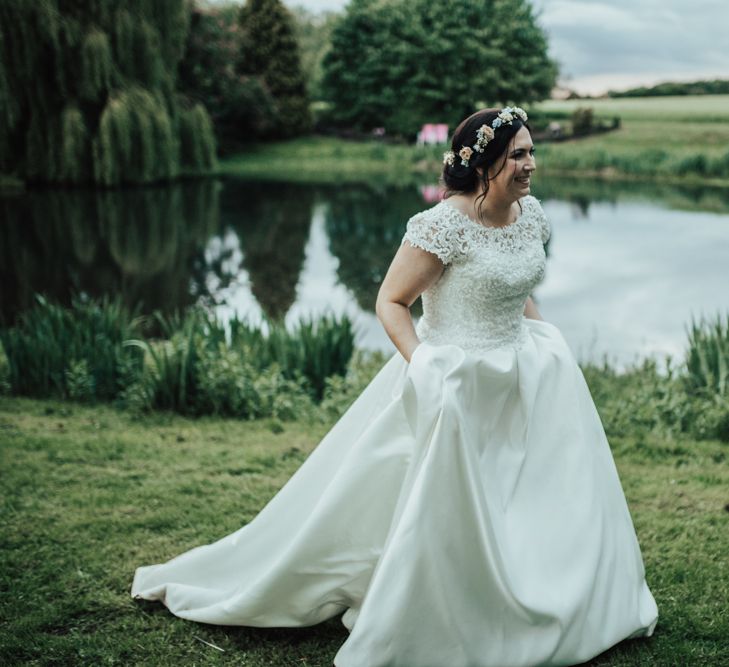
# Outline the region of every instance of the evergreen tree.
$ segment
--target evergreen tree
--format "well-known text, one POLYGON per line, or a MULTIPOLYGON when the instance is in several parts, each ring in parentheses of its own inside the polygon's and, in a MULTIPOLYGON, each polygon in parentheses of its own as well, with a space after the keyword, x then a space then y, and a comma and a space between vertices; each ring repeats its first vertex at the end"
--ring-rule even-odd
POLYGON ((315 13, 300 6, 292 9, 295 30, 301 54, 301 64, 310 100, 315 101, 321 99, 322 62, 331 42, 331 32, 340 15, 332 11, 320 12, 315 13))
POLYGON ((181 172, 195 172, 209 168, 215 161, 215 142, 209 117, 202 106, 184 107, 175 92, 177 65, 181 57, 187 33, 190 11, 189 0, 142 0, 78 2, 59 0, 0 0, 0 170, 13 172, 30 181, 77 184, 89 182, 107 186, 123 183, 143 183, 173 178, 181 172))
POLYGON ((277 114, 270 135, 284 137, 297 135, 310 129, 311 124, 305 80, 302 72, 299 48, 294 28, 292 15, 280 0, 248 0, 241 11, 239 20, 242 31, 241 57, 237 70, 243 75, 260 77, 275 103, 277 114))
POLYGON ((333 106, 331 117, 334 123, 366 129, 382 125, 391 133, 413 135, 424 122, 444 122, 453 126, 478 106, 523 105, 548 96, 556 80, 557 68, 547 55, 547 40, 537 23, 528 0, 461 0, 457 3, 434 3, 427 0, 352 0, 342 18, 333 30, 331 48, 324 59, 323 94, 333 106))
POLYGON ((241 30, 238 19, 240 10, 239 5, 226 5, 221 7, 197 7, 193 9, 185 53, 178 69, 178 90, 190 100, 202 104, 211 116, 219 149, 221 154, 242 148, 242 144, 267 133, 275 127, 274 122, 277 113, 275 103, 260 76, 241 75, 237 70, 237 63, 241 56, 241 30))

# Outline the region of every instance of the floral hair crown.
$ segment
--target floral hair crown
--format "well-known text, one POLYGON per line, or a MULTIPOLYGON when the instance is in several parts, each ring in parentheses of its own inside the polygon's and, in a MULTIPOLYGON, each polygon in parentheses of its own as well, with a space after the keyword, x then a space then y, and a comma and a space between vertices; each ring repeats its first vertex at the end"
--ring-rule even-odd
MULTIPOLYGON (((511 125, 516 116, 524 122, 529 119, 526 113, 521 107, 510 107, 508 106, 503 108, 492 122, 490 127, 484 123, 477 131, 477 140, 473 147, 463 146, 457 155, 461 158, 461 165, 467 167, 474 152, 483 153, 487 144, 495 137, 495 130, 504 125, 511 125)), ((443 154, 443 163, 452 167, 455 163, 456 155, 451 149, 443 154)))

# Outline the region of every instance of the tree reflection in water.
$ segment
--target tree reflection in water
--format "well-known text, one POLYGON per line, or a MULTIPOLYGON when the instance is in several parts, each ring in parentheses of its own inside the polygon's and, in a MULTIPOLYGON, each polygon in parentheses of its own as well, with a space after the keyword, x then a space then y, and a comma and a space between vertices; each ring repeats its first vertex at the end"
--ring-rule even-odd
POLYGON ((276 319, 282 319, 296 299, 296 288, 303 263, 314 201, 315 193, 311 186, 286 183, 269 183, 232 180, 227 182, 222 195, 222 221, 224 229, 232 229, 240 240, 243 254, 243 266, 249 274, 251 291, 267 316, 276 319))
MULTIPOLYGON (((14 196, 0 198, 0 295, 3 321, 11 322, 30 305, 36 292, 66 304, 78 293, 94 297, 118 295, 128 307, 141 306, 144 313, 157 309, 168 312, 184 308, 207 295, 203 253, 206 242, 219 228, 219 182, 211 179, 170 185, 100 191, 64 190, 31 191, 14 196)), ((220 283, 228 282, 233 276, 220 276, 220 283)))

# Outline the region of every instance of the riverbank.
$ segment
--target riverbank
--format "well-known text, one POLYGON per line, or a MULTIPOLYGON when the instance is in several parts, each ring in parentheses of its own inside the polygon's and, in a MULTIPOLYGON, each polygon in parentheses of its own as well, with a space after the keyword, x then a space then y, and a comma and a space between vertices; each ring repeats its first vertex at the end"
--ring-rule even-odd
MULTIPOLYGON (((163 561, 189 548, 215 540, 249 522, 305 460, 332 423, 301 420, 285 423, 214 418, 191 419, 166 413, 138 416, 106 406, 88 406, 56 401, 0 397, 0 430, 2 434, 4 527, 2 614, 5 620, 0 647, 2 664, 148 664, 158 666, 186 664, 306 665, 327 667, 348 634, 338 618, 310 628, 266 629, 198 625, 174 617, 160 604, 134 602, 128 593, 136 566, 163 561)), ((642 549, 649 584, 657 600, 660 616, 654 637, 624 642, 589 664, 606 666, 723 664, 727 657, 725 637, 729 635, 729 613, 723 601, 729 596, 729 575, 724 556, 729 550, 726 444, 682 438, 661 438, 647 432, 609 438, 642 549)))
MULTIPOLYGON (((218 174, 259 180, 304 183, 341 183, 380 182, 394 185, 435 182, 440 174, 443 147, 422 147, 383 143, 374 141, 358 142, 328 137, 311 136, 284 142, 251 145, 247 152, 221 159, 218 174)), ((593 178, 617 181, 636 181, 724 188, 729 187, 729 153, 717 154, 716 147, 695 143, 691 146, 671 145, 661 148, 640 145, 640 139, 645 128, 639 123, 626 122, 622 128, 596 136, 554 143, 538 144, 538 169, 541 176, 593 178)), ((729 145, 729 126, 725 137, 723 131, 710 140, 729 145)), ((679 132, 681 127, 668 125, 666 133, 679 132)))
MULTIPOLYGON (((640 98, 595 100, 545 101, 537 109, 567 117, 578 107, 592 107, 597 118, 611 119, 617 115, 621 120, 620 128, 611 131, 568 141, 538 143, 538 172, 545 176, 572 176, 718 187, 729 187, 729 95, 666 98, 640 98)), ((228 156, 220 162, 219 173, 255 179, 318 183, 381 181, 392 183, 429 182, 436 180, 440 172, 443 146, 425 147, 369 141, 359 142, 311 135, 290 141, 251 145, 245 153, 228 156)))

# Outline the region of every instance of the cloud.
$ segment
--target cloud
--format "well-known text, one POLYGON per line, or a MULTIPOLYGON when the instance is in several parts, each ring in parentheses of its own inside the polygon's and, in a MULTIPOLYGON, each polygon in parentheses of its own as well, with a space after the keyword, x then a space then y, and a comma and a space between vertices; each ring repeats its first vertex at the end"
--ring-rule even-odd
POLYGON ((656 83, 661 80, 726 77, 729 70, 729 39, 725 31, 729 22, 729 4, 723 0, 698 0, 688 3, 683 0, 603 0, 594 2, 573 0, 533 0, 541 24, 549 35, 550 52, 559 62, 568 84, 584 92, 600 92, 606 88, 656 83))

